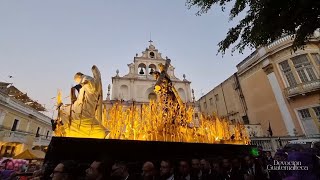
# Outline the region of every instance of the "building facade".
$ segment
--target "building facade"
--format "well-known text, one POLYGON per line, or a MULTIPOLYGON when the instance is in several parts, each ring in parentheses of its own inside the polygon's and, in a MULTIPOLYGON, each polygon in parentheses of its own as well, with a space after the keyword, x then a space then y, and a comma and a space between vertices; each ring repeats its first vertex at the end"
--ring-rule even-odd
POLYGON ((251 125, 260 125, 262 130, 262 136, 266 136, 270 135, 270 127, 274 136, 316 136, 320 134, 320 72, 319 73, 320 65, 320 41, 319 37, 312 39, 305 47, 294 52, 291 47, 292 43, 291 37, 284 37, 266 46, 259 48, 237 65, 238 72, 229 78, 200 99, 201 112, 206 113, 210 113, 214 112, 220 116, 225 117, 230 120, 236 119, 251 125), (227 115, 232 110, 238 113, 237 117, 227 115), (233 97, 228 99, 222 99, 226 96, 233 97))
POLYGON ((247 58, 237 65, 239 79, 247 104, 250 123, 260 123, 266 135, 270 122, 274 136, 292 136, 301 135, 312 136, 320 133, 319 124, 319 110, 320 106, 319 95, 320 90, 319 69, 319 38, 314 38, 302 49, 293 52, 291 47, 292 43, 292 39, 287 36, 276 41, 265 47, 259 48, 247 58))
POLYGON ((22 93, 17 89, 13 86, 6 87, 10 84, 6 83, 0 83, 1 86, 0 91, 0 144, 1 148, 0 152, 2 157, 11 157, 18 154, 27 149, 44 149, 49 143, 51 139, 52 132, 51 125, 51 119, 40 112, 45 109, 41 105, 29 99, 26 94, 22 93))
POLYGON ((249 123, 249 120, 247 112, 248 111, 245 98, 244 97, 237 73, 235 73, 219 85, 214 88, 198 100, 197 103, 200 109, 200 112, 206 115, 215 115, 219 117, 230 121, 231 124, 236 123, 241 123, 246 124, 245 127, 250 137, 263 136, 263 131, 259 123, 249 123))
POLYGON ((237 74, 235 73, 226 80, 219 85, 214 88, 206 94, 199 99, 198 101, 200 105, 200 111, 207 115, 211 115, 215 114, 219 117, 227 119, 234 123, 239 122, 246 124, 248 124, 247 109, 246 104, 239 81, 237 74))
MULTIPOLYGON (((159 64, 162 63, 163 65, 166 63, 166 59, 162 57, 161 53, 155 47, 151 42, 144 52, 143 50, 141 57, 137 54, 134 58, 133 63, 128 64, 129 72, 123 76, 119 76, 119 72, 118 70, 116 76, 112 77, 112 94, 110 99, 107 97, 108 100, 113 101, 134 102, 138 104, 142 104, 149 103, 151 99, 157 99, 156 95, 153 91, 154 86, 156 82, 154 77, 150 73, 154 71, 159 71, 159 64)), ((191 82, 185 79, 181 80, 175 76, 174 72, 175 68, 171 64, 169 67, 167 72, 171 79, 181 98, 183 102, 188 103, 193 101, 191 94, 192 93, 190 87, 191 82)))

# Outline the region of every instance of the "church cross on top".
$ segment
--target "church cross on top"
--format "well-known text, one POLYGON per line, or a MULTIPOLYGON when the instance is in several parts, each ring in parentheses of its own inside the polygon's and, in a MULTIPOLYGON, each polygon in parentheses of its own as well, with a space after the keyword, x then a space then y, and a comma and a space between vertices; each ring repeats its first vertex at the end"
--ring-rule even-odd
POLYGON ((150 33, 150 40, 148 41, 150 44, 150 46, 153 42, 151 36, 151 31, 150 33))

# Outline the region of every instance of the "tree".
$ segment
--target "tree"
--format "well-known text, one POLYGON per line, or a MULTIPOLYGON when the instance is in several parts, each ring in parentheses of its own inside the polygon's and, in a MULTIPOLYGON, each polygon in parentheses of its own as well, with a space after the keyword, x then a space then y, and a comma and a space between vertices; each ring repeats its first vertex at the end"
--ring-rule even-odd
POLYGON ((232 49, 233 53, 236 49, 241 53, 246 47, 255 48, 266 45, 281 37, 289 35, 294 39, 292 48, 296 50, 303 47, 307 41, 311 38, 313 34, 320 26, 320 0, 187 0, 187 6, 190 8, 195 6, 201 9, 197 13, 198 16, 208 12, 214 4, 222 7, 222 11, 224 11, 227 3, 234 3, 229 15, 230 22, 242 12, 247 10, 244 18, 234 27, 229 30, 224 40, 220 41, 218 44, 219 48, 218 53, 226 54, 225 52, 232 44, 237 43, 232 49))

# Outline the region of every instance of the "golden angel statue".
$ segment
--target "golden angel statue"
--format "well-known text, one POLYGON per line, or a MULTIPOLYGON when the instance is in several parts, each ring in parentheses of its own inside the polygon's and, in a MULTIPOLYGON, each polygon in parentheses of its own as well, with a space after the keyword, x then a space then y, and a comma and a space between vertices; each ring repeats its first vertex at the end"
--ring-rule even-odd
POLYGON ((107 135, 108 131, 103 125, 102 110, 102 101, 103 97, 102 90, 101 75, 99 69, 94 65, 92 68, 93 77, 85 75, 80 72, 76 73, 74 77, 74 81, 78 84, 71 88, 70 97, 72 103, 64 105, 62 102, 58 102, 58 115, 57 119, 53 123, 53 127, 56 136, 76 137, 91 138, 103 138, 107 135))

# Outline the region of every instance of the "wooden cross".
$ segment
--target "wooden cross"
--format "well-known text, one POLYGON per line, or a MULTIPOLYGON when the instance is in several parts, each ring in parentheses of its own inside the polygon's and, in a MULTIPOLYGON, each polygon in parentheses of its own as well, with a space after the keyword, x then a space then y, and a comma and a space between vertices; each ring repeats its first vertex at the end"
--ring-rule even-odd
POLYGON ((166 59, 166 62, 162 70, 160 66, 161 73, 160 71, 159 76, 155 85, 155 87, 156 89, 156 86, 160 86, 161 88, 161 84, 166 77, 168 81, 170 81, 169 74, 168 76, 167 71, 170 65, 171 60, 170 59, 166 59))

